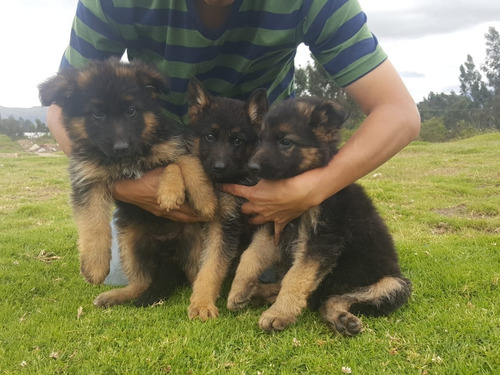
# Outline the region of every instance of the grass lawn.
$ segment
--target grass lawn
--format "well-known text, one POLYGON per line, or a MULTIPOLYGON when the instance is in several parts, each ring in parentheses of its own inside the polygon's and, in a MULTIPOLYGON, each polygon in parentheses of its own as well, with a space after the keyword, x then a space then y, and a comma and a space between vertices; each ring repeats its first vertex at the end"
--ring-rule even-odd
POLYGON ((257 324, 262 309, 250 308, 239 313, 229 312, 225 307, 225 298, 220 298, 220 318, 204 323, 187 319, 190 289, 179 290, 170 300, 151 308, 137 308, 125 305, 103 310, 91 305, 96 295, 110 287, 87 285, 79 274, 75 229, 68 200, 69 190, 66 157, 42 157, 25 154, 2 137, 0 145, 0 374, 344 374, 500 374, 500 133, 443 144, 414 143, 361 182, 373 198, 393 233, 399 251, 403 272, 413 281, 414 293, 408 304, 387 318, 362 318, 366 330, 356 338, 344 338, 329 331, 314 312, 305 311, 287 331, 270 334, 260 331, 257 324), (4 155, 11 152, 22 153, 19 157, 4 155))

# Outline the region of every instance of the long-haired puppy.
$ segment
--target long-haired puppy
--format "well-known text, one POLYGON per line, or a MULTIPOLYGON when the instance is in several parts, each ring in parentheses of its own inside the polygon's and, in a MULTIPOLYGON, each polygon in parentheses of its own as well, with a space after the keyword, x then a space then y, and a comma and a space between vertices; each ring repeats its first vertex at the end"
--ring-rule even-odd
MULTIPOLYGON (((323 319, 332 329, 350 337, 362 331, 362 323, 355 314, 385 315, 405 304, 411 293, 411 282, 402 276, 392 238, 385 224, 361 186, 352 184, 326 200, 320 205, 309 210, 286 226, 277 247, 273 243, 273 225, 262 226, 255 234, 251 245, 242 255, 228 299, 228 308, 234 310, 244 307, 252 295, 260 272, 274 263, 285 267, 286 271, 281 283, 281 289, 274 304, 260 316, 259 325, 265 331, 282 330, 295 321, 307 305, 319 310, 323 319)), ((311 98, 301 98, 284 101, 274 106, 268 111, 267 105, 254 104, 256 119, 262 118, 258 145, 255 153, 248 164, 260 178, 267 179, 279 179, 292 177, 311 169, 325 166, 336 153, 340 137, 340 129, 345 117, 340 107, 333 101, 311 98)))
MULTIPOLYGON (((256 182, 247 165, 257 143, 257 126, 261 121, 253 113, 258 103, 267 103, 266 89, 255 90, 246 101, 213 96, 194 78, 189 82, 188 97, 190 125, 194 136, 193 154, 199 157, 205 171, 214 183, 234 183, 251 185, 256 182)), ((217 215, 212 221, 204 225, 202 236, 203 247, 200 268, 194 283, 188 314, 191 319, 196 317, 205 320, 219 316, 216 301, 219 296, 222 283, 228 272, 232 263, 248 245, 253 228, 247 223, 247 218, 240 213, 242 199, 226 193, 218 192, 219 203, 217 215)))
POLYGON ((118 206, 115 213, 122 264, 129 283, 126 287, 108 291, 98 296, 94 303, 98 306, 110 306, 137 298, 149 285, 160 256, 172 259, 171 270, 176 276, 184 272, 192 281, 197 271, 198 255, 193 249, 199 249, 198 236, 199 225, 177 223, 153 215, 133 205, 113 200, 112 187, 118 181, 124 179, 138 179, 147 171, 166 166, 161 177, 157 200, 165 210, 178 208, 186 198, 203 218, 212 219, 216 208, 216 199, 212 184, 208 180, 198 159, 188 153, 179 126, 163 114, 159 101, 159 95, 168 90, 166 80, 154 67, 139 61, 124 63, 115 58, 104 61, 94 61, 80 69, 66 69, 39 85, 41 103, 46 106, 54 103, 62 108, 62 122, 72 144, 69 169, 71 181, 73 210, 79 238, 80 270, 85 279, 92 284, 101 284, 109 272, 111 239, 110 218, 113 207, 118 206))

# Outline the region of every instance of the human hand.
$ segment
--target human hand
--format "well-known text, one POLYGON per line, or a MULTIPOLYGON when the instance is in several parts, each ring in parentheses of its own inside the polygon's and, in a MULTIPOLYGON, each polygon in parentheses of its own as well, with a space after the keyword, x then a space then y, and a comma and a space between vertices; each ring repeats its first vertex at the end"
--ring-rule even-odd
POLYGON ((141 179, 133 180, 122 180, 115 184, 112 192, 114 199, 135 205, 157 216, 163 217, 175 221, 188 223, 205 221, 198 216, 190 206, 185 203, 178 209, 168 211, 161 209, 157 201, 157 193, 159 186, 160 177, 163 172, 163 168, 158 168, 144 174, 141 179))
POLYGON ((274 222, 275 234, 275 245, 279 240, 281 234, 288 223, 302 214, 307 210, 321 203, 317 196, 313 193, 314 184, 311 179, 311 174, 303 174, 292 178, 277 180, 261 180, 254 186, 247 186, 232 184, 224 184, 220 187, 223 191, 246 199, 248 202, 244 203, 241 208, 243 213, 252 216, 250 223, 258 225, 268 222, 274 222))

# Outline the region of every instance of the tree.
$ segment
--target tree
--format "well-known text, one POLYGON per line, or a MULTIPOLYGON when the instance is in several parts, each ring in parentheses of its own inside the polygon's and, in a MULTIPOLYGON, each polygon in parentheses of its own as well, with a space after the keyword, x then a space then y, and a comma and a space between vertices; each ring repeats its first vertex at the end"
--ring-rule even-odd
POLYGON ((488 31, 485 35, 486 41, 486 55, 485 64, 483 64, 481 68, 485 73, 489 83, 489 85, 493 90, 496 95, 500 95, 500 35, 494 27, 490 27, 488 31))
POLYGON ((344 127, 348 129, 357 128, 364 118, 364 115, 357 103, 348 96, 344 89, 336 85, 324 68, 312 57, 313 63, 309 63, 304 67, 299 67, 295 73, 295 89, 297 96, 313 96, 333 99, 340 103, 345 109, 349 115, 344 127))
POLYGON ((491 95, 487 88, 486 84, 482 81, 482 77, 480 73, 476 68, 473 59, 471 55, 467 55, 467 59, 465 63, 460 66, 460 75, 459 77, 461 94, 472 100, 472 102, 476 104, 477 108, 484 108, 489 100, 491 95))

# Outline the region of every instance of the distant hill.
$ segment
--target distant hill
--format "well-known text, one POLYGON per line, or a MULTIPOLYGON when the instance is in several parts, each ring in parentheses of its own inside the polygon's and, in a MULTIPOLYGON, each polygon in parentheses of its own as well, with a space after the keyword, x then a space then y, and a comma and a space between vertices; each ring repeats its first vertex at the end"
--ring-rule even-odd
POLYGON ((32 121, 34 123, 37 118, 43 122, 46 122, 47 107, 37 106, 39 107, 25 108, 12 108, 0 106, 0 114, 3 119, 7 118, 12 115, 16 120, 20 117, 24 118, 23 119, 32 121))

